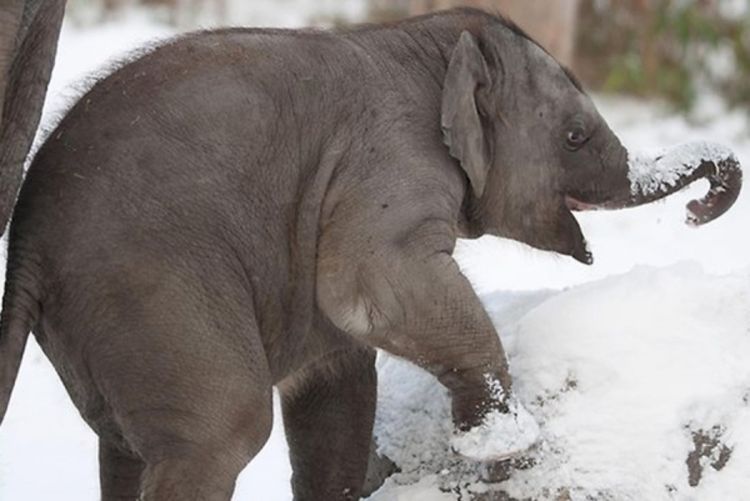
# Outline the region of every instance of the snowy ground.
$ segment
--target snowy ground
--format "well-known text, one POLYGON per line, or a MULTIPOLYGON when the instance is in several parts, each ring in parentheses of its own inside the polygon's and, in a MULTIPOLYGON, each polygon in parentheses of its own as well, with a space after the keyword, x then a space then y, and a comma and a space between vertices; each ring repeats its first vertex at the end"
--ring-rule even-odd
MULTIPOLYGON (((685 201, 703 192, 703 184, 656 205, 621 212, 580 214, 579 219, 596 258, 591 268, 511 242, 490 238, 460 243, 456 256, 495 320, 509 354, 517 393, 541 424, 544 441, 527 462, 533 467, 515 471, 509 481, 497 486, 516 497, 545 499, 688 500, 741 500, 750 489, 750 365, 745 362, 750 356, 750 236, 747 232, 750 196, 746 190, 730 213, 703 228, 693 229, 683 225, 685 201), (693 448, 693 432, 706 431, 718 443, 697 487, 689 486, 686 459, 693 448), (731 448, 730 458, 719 472, 715 467, 731 448)), ((51 366, 31 340, 6 420, 0 430, 0 500, 97 500, 96 440, 71 404, 51 366)), ((385 452, 400 464, 404 472, 371 498, 377 501, 448 501, 458 499, 457 492, 483 491, 475 482, 477 466, 459 462, 446 453, 448 408, 445 392, 427 376, 397 360, 380 357, 381 395, 377 432, 385 452)), ((705 121, 698 127, 638 102, 600 99, 600 109, 627 146, 650 149, 698 138, 731 144, 741 160, 750 158, 750 137, 746 120, 736 113, 705 121)), ((72 93, 69 84, 113 56, 143 41, 170 34, 168 30, 136 16, 120 23, 81 31, 67 27, 63 34, 46 117, 48 124, 72 93)), ((235 499, 291 500, 286 449, 277 412, 277 425, 267 446, 242 475, 235 499)), ((716 103, 706 104, 708 115, 718 116, 716 103)))

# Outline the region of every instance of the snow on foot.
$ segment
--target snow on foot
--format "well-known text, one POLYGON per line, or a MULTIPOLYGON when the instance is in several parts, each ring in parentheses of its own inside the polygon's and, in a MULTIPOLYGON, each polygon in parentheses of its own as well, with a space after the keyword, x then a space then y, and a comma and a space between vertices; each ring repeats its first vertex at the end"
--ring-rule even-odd
POLYGON ((540 434, 539 426, 533 416, 513 396, 508 403, 509 412, 505 413, 496 410, 489 413, 485 416, 483 423, 467 431, 455 434, 451 441, 452 448, 459 454, 470 459, 481 461, 499 461, 509 458, 527 450, 538 441, 540 434))

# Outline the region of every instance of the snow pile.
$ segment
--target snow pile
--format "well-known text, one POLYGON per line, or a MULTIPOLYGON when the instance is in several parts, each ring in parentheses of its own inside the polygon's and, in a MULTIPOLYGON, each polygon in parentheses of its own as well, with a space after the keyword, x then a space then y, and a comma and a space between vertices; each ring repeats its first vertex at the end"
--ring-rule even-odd
MULTIPOLYGON (((720 277, 707 274, 697 265, 682 264, 662 269, 647 267, 554 294, 539 304, 538 296, 525 297, 513 307, 517 314, 525 299, 530 309, 516 321, 505 322, 495 314, 515 379, 514 391, 540 424, 542 442, 513 466, 509 480, 488 486, 518 499, 585 499, 648 500, 675 499, 733 500, 750 491, 750 379, 750 274, 720 277)), ((448 394, 430 377, 403 362, 384 357, 380 362, 380 407, 376 432, 382 451, 403 469, 372 500, 406 499, 398 484, 421 479, 421 494, 435 500, 446 491, 462 493, 478 492, 484 468, 452 454, 446 444, 450 435, 448 394)), ((507 296, 488 299, 490 310, 503 307, 493 302, 509 300, 507 296)))

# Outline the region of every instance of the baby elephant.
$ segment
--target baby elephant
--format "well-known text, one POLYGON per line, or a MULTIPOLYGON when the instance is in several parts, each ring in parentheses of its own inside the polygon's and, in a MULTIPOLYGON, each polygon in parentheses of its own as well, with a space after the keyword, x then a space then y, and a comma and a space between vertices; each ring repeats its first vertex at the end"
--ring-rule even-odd
POLYGON ((359 499, 367 465, 376 401, 375 348, 386 350, 429 371, 451 392, 455 450, 480 461, 500 459, 532 445, 539 429, 513 396, 505 354, 488 315, 451 256, 457 238, 491 234, 515 239, 589 263, 593 261, 572 209, 632 206, 666 196, 699 177, 709 177, 714 190, 691 206, 700 223, 716 218, 732 204, 739 190, 739 168, 731 155, 707 148, 698 165, 682 164, 667 177, 645 158, 634 163, 573 76, 511 22, 479 11, 460 9, 393 23, 328 32, 257 29, 228 29, 189 34, 164 43, 98 82, 69 112, 36 155, 23 186, 10 231, 7 283, 0 336, 0 415, 5 411, 27 333, 32 329, 83 416, 99 436, 103 500, 230 500, 237 475, 262 447, 272 426, 272 387, 279 387, 291 457, 295 500, 359 499))

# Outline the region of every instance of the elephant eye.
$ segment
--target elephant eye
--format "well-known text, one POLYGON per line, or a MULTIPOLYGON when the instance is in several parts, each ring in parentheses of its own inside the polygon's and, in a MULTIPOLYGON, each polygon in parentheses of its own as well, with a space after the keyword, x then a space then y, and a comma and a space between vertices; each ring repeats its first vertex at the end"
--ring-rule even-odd
POLYGON ((577 150, 583 146, 588 138, 586 131, 582 123, 577 120, 572 126, 567 133, 566 140, 566 145, 567 149, 573 151, 577 150))

